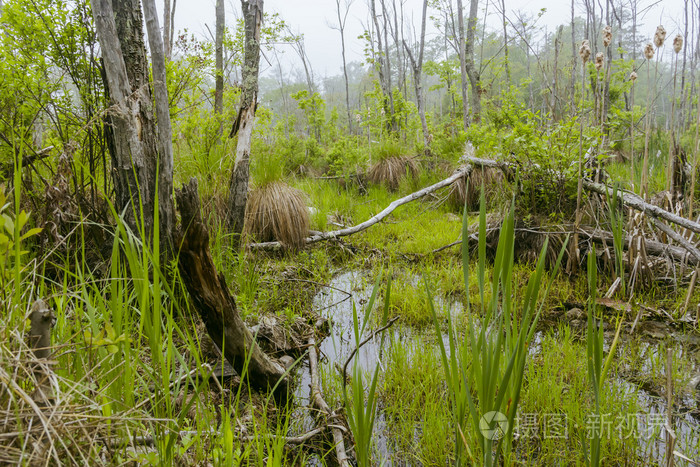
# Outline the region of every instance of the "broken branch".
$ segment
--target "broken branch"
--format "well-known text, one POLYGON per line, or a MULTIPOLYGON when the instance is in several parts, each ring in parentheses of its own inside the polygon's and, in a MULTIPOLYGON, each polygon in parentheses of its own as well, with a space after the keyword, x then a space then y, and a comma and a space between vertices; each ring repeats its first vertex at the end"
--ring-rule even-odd
MULTIPOLYGON (((457 180, 470 174, 473 168, 472 164, 468 164, 454 172, 451 176, 439 182, 396 200, 389 204, 389 206, 371 218, 359 224, 348 228, 319 233, 310 236, 305 239, 306 245, 325 240, 334 239, 354 234, 366 229, 378 223, 387 217, 396 209, 400 206, 425 196, 439 189, 450 185, 457 180)), ((276 250, 282 247, 280 242, 274 241, 275 242, 254 243, 247 246, 252 249, 269 250, 276 250)))

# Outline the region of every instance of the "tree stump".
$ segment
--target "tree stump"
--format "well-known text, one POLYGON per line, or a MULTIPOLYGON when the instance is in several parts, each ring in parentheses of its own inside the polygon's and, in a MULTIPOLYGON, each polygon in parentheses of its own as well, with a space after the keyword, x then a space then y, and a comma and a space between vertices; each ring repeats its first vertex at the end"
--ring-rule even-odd
POLYGON ((223 275, 217 273, 209 249, 209 234, 201 219, 197 181, 193 178, 176 193, 177 204, 181 217, 181 227, 175 242, 180 247, 178 261, 179 271, 197 310, 201 317, 212 340, 221 348, 226 359, 241 376, 247 376, 249 382, 253 387, 263 390, 273 390, 279 401, 288 398, 289 381, 282 366, 271 359, 259 348, 252 335, 240 316, 234 298, 230 293, 223 275))

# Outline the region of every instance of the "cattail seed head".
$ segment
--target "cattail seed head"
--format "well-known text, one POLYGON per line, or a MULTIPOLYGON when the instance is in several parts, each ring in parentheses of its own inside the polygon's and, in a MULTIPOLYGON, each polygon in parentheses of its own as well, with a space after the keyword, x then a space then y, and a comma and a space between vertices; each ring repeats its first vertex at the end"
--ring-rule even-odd
POLYGON ((610 25, 607 25, 603 30, 602 32, 603 42, 604 47, 608 47, 612 41, 612 29, 610 25))
POLYGON ((665 28, 661 25, 659 25, 656 30, 654 37, 654 43, 657 48, 659 48, 663 45, 665 41, 666 35, 667 34, 665 28))
POLYGON ((595 61, 595 67, 597 71, 600 71, 604 64, 604 55, 601 51, 596 54, 595 61))
POLYGON ((679 53, 683 45, 683 38, 679 33, 674 39, 673 44, 674 51, 677 55, 679 53))
POLYGON ((590 45, 588 40, 584 40, 579 50, 579 54, 584 64, 587 63, 587 62, 590 57, 591 52, 590 45))
POLYGON ((636 72, 634 71, 633 70, 630 74, 629 78, 632 82, 633 83, 635 82, 638 76, 636 72))
POLYGON ((644 54, 647 60, 649 60, 653 59, 654 55, 654 48, 652 43, 648 43, 645 47, 644 50, 644 54))

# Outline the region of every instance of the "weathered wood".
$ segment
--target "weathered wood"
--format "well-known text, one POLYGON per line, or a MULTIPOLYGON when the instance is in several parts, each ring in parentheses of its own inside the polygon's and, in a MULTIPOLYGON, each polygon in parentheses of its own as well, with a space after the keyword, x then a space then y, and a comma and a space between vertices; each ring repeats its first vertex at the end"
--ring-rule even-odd
POLYGON ((30 329, 28 339, 36 360, 33 372, 36 386, 34 391, 31 396, 39 407, 45 407, 52 404, 54 400, 53 388, 51 380, 55 377, 47 362, 51 353, 51 330, 55 321, 55 318, 51 310, 44 301, 39 299, 33 303, 30 316, 30 329))
MULTIPOLYGON (((50 156, 54 146, 49 146, 47 147, 28 155, 24 155, 21 157, 20 168, 33 165, 37 161, 42 160, 50 156)), ((13 176, 15 168, 15 160, 0 165, 0 175, 5 178, 9 179, 13 176)), ((12 144, 0 132, 0 139, 2 139, 11 146, 12 144)), ((19 157, 19 149, 15 152, 19 157)))
POLYGON ((333 440, 335 447, 336 456, 338 463, 341 467, 350 467, 351 463, 346 451, 342 431, 337 426, 337 421, 338 415, 332 411, 324 399, 321 391, 320 380, 320 376, 318 370, 318 356, 316 348, 315 338, 311 337, 308 342, 309 350, 309 364, 311 376, 311 400, 313 407, 323 413, 328 419, 328 426, 332 427, 333 440))
POLYGON ((700 251, 687 240, 680 234, 675 231, 670 227, 657 219, 651 218, 655 226, 669 237, 681 245, 688 253, 694 257, 696 261, 700 261, 700 251))
MULTIPOLYGON (((215 82, 214 111, 217 115, 221 115, 223 110, 224 76, 223 53, 223 48, 225 24, 225 13, 224 0, 216 0, 215 13, 215 82)), ((220 127, 220 134, 222 130, 220 127)))
POLYGON ((104 72, 104 77, 112 105, 107 115, 108 124, 107 128, 108 144, 112 161, 117 209, 121 212, 131 204, 130 209, 125 209, 126 221, 135 232, 139 213, 138 202, 142 203, 144 214, 143 222, 146 231, 150 232, 152 228, 152 217, 147 214, 153 210, 147 203, 151 198, 148 184, 143 182, 148 179, 149 167, 146 161, 140 138, 141 126, 138 118, 139 110, 138 98, 132 97, 131 87, 117 29, 111 0, 90 0, 97 33, 100 42, 104 72))
MULTIPOLYGON (((648 253, 652 255, 659 256, 667 255, 678 261, 687 261, 691 264, 699 264, 698 259, 690 254, 685 248, 660 242, 654 241, 649 239, 645 239, 645 246, 648 253)), ((613 237, 612 233, 597 229, 591 229, 581 228, 581 235, 599 243, 605 243, 609 244, 613 241, 613 237)), ((630 247, 630 239, 626 237, 624 247, 627 249, 630 247)))
POLYGON ((423 2, 420 38, 418 44, 418 56, 416 58, 405 40, 402 41, 407 54, 409 58, 413 75, 413 79, 416 96, 416 101, 422 129, 424 142, 424 149, 426 153, 430 152, 429 145, 430 147, 431 137, 428 129, 425 111, 422 76, 425 42, 425 34, 426 26, 428 1, 424 0, 423 2))
POLYGON ((234 167, 230 181, 229 190, 227 221, 234 235, 234 241, 239 242, 243 230, 248 193, 250 151, 252 142, 252 134, 257 103, 260 48, 260 37, 263 14, 263 0, 241 0, 245 29, 244 64, 242 74, 243 79, 241 101, 237 118, 232 128, 230 137, 238 135, 234 167))
POLYGON ((164 53, 167 60, 171 60, 171 54, 172 52, 170 44, 171 28, 171 4, 170 0, 164 0, 163 18, 164 28, 163 26, 164 48, 164 53))
MULTIPOLYGON (((697 233, 700 233, 700 224, 691 220, 682 217, 665 210, 659 207, 646 202, 637 195, 623 190, 618 190, 618 195, 622 199, 623 203, 654 218, 659 218, 675 224, 697 233)), ((608 195, 612 193, 612 188, 604 184, 593 182, 584 178, 583 185, 587 190, 604 195, 608 195)))
POLYGON ((160 33, 156 8, 154 0, 142 0, 150 48, 153 73, 153 84, 157 121, 158 143, 158 202, 161 249, 168 254, 172 249, 171 244, 175 223, 175 215, 173 201, 173 172, 174 168, 172 142, 172 134, 166 78, 166 70, 163 40, 160 33))
MULTIPOLYGON (((696 233, 700 233, 700 223, 682 217, 665 210, 655 205, 648 203, 636 194, 623 190, 618 190, 618 195, 624 204, 650 216, 657 227, 682 246, 680 249, 671 245, 645 240, 649 253, 661 255, 667 252, 675 258, 680 260, 687 256, 684 252, 689 253, 693 263, 697 264, 700 259, 700 251, 680 235, 658 220, 662 219, 690 230, 696 233)), ((607 196, 611 194, 613 189, 607 185, 594 182, 584 178, 582 182, 583 187, 590 191, 607 196)), ((503 163, 491 160, 470 157, 466 159, 471 163, 478 166, 503 167, 503 163)))
MULTIPOLYGON (((144 44, 143 21, 140 0, 90 0, 104 65, 103 79, 112 104, 106 115, 106 139, 112 161, 116 200, 115 205, 118 212, 125 212, 126 222, 134 232, 143 232, 146 243, 151 240, 154 227, 156 186, 159 190, 160 230, 161 251, 168 253, 174 222, 174 213, 171 200, 172 194, 172 157, 168 157, 158 139, 161 134, 161 141, 170 140, 170 134, 167 128, 159 132, 154 112, 149 82, 149 68, 144 44)), ((159 87, 164 85, 164 72, 157 63, 153 73, 159 87)), ((169 125, 169 114, 165 117, 160 110, 158 119, 160 125, 169 125)), ((151 47, 154 53, 162 55, 162 44, 159 48, 152 42, 151 47)), ((152 40, 156 40, 156 34, 151 34, 152 40)))
MULTIPOLYGON (((408 203, 434 192, 439 189, 448 186, 457 180, 470 174, 473 167, 471 164, 467 164, 454 172, 451 176, 439 182, 403 197, 392 202, 383 210, 366 221, 348 228, 319 233, 306 238, 306 244, 310 244, 325 240, 334 239, 354 234, 366 229, 376 224, 384 219, 400 206, 408 203)), ((281 242, 266 242, 250 244, 247 246, 252 249, 275 250, 282 247, 281 242)))
POLYGON ((196 308, 203 320, 212 339, 223 351, 224 355, 239 374, 246 375, 250 384, 255 387, 264 390, 275 389, 275 394, 280 400, 288 397, 289 382, 283 367, 268 357, 259 347, 240 316, 234 298, 229 292, 224 276, 217 273, 209 249, 209 234, 201 219, 197 182, 194 178, 180 190, 176 190, 177 204, 181 215, 182 227, 177 239, 180 247, 178 264, 181 275, 196 308))

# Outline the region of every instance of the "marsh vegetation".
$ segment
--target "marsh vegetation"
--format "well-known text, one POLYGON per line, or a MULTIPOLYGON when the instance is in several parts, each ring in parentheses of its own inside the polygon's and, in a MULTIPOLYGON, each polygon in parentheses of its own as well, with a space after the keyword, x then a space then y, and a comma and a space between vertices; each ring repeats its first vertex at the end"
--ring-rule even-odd
POLYGON ((262 0, 241 0, 241 20, 226 19, 222 0, 216 2, 216 30, 205 40, 176 29, 169 0, 165 5, 163 34, 153 0, 0 0, 0 444, 0 464, 25 465, 697 465, 700 460, 700 265, 697 170, 700 130, 698 5, 687 1, 674 27, 643 38, 639 1, 572 4, 572 20, 549 33, 538 26, 537 15, 508 11, 504 2, 423 1, 412 18, 397 2, 336 2, 344 74, 319 81, 305 52, 304 41, 278 14, 265 13, 262 0), (345 25, 350 11, 367 16, 363 63, 345 63, 345 25), (301 80, 284 70, 277 54, 291 44, 301 63, 301 80), (275 72, 260 64, 261 56, 278 61, 275 72), (487 26, 488 15, 500 17, 497 30, 487 26))

